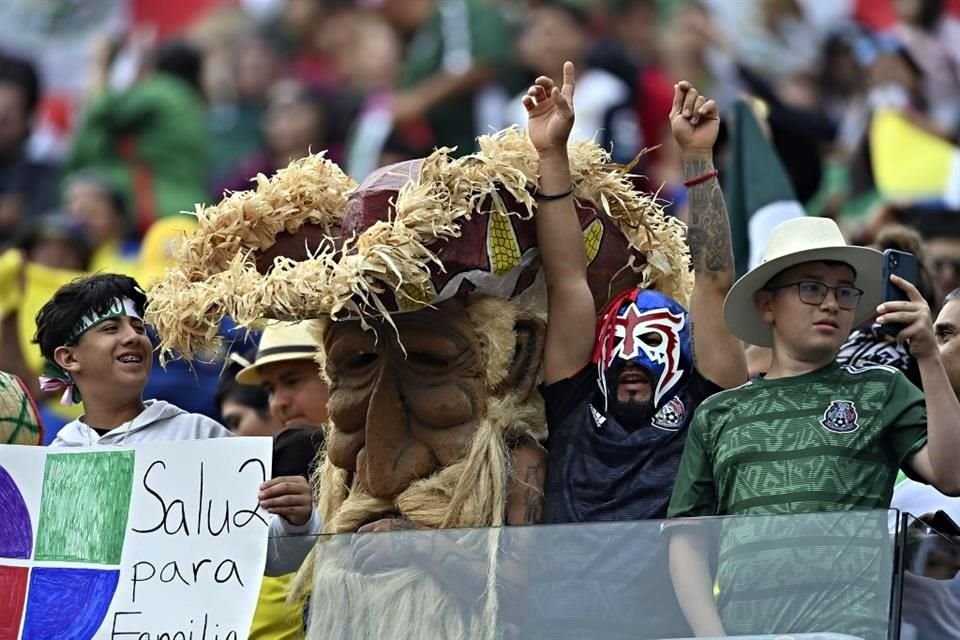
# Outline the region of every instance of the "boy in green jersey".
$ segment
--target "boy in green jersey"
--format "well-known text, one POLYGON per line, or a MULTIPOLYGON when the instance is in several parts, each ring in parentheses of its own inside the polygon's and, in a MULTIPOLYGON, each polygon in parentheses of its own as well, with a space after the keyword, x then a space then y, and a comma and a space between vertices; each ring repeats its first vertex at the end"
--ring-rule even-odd
MULTIPOLYGON (((960 495, 960 467, 952 460, 960 450, 960 408, 939 355, 928 306, 913 285, 893 275, 890 280, 907 293, 909 301, 881 303, 882 254, 871 249, 847 246, 835 222, 808 217, 789 220, 773 229, 761 264, 736 282, 725 301, 724 320, 730 330, 748 344, 772 348, 772 363, 766 375, 735 389, 719 393, 701 404, 692 422, 668 512, 670 518, 724 515, 806 514, 889 507, 898 468, 949 495, 960 495), (899 371, 883 366, 856 368, 839 366, 834 359, 853 326, 876 313, 880 324, 902 324, 896 339, 907 343, 919 366, 925 392, 921 393, 899 371)), ((749 633, 794 633, 840 631, 870 638, 883 636, 889 592, 877 587, 888 567, 879 559, 871 563, 849 552, 852 540, 862 537, 860 548, 887 548, 879 525, 846 532, 835 515, 754 520, 726 523, 722 531, 718 576, 719 608, 713 597, 705 526, 678 526, 671 531, 671 572, 684 613, 699 637, 749 633), (773 548, 777 568, 775 577, 756 564, 773 548), (823 579, 843 586, 843 597, 824 597, 823 579), (794 568, 781 565, 784 556, 793 558, 794 568)))

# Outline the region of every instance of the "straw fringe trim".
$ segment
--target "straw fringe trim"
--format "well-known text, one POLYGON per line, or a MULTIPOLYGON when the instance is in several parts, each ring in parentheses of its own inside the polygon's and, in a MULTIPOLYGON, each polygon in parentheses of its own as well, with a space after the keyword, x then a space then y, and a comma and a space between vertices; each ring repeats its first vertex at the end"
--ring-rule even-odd
MULTIPOLYGON (((402 301, 421 306, 431 301, 417 300, 411 292, 430 292, 430 263, 444 268, 429 245, 460 236, 460 219, 491 213, 479 207, 490 200, 493 208, 527 220, 535 214, 536 154, 524 131, 509 129, 479 139, 480 152, 454 160, 448 147, 439 149, 422 162, 419 178, 404 185, 396 196, 394 218, 377 222, 358 236, 344 239, 339 251, 333 241, 350 192, 357 185, 334 164, 318 155, 295 162, 269 180, 258 175, 256 191, 235 193, 215 207, 198 207, 199 230, 177 248, 175 264, 152 289, 147 318, 161 334, 160 354, 164 360, 175 354, 189 358, 215 345, 219 318, 229 314, 239 326, 250 326, 264 316, 287 320, 309 319, 324 316, 391 317, 378 295, 389 289, 402 301), (281 230, 293 233, 307 223, 321 225, 329 239, 312 257, 299 263, 280 256, 265 277, 256 271, 252 253, 270 247, 281 230), (496 190, 499 184, 520 204, 520 211, 507 212, 496 190)), ((693 286, 684 224, 666 215, 657 199, 637 192, 630 182, 632 166, 611 165, 609 153, 591 141, 572 144, 569 153, 576 199, 597 204, 618 226, 633 247, 647 259, 640 265, 633 258, 627 267, 637 273, 639 286, 656 289, 686 305, 693 286)))

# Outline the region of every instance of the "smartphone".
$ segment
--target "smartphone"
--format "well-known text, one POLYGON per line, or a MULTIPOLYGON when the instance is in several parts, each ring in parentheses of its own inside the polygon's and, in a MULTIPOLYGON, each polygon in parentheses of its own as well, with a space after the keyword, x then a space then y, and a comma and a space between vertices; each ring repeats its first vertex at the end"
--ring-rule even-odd
MULTIPOLYGON (((882 276, 883 302, 896 301, 907 301, 908 297, 905 291, 889 280, 891 275, 896 275, 916 286, 918 279, 918 267, 916 258, 913 254, 893 249, 888 249, 883 252, 883 265, 882 276)), ((879 333, 894 337, 905 327, 901 324, 880 324, 879 333)))
POLYGON ((929 524, 939 532, 948 536, 960 536, 960 528, 952 518, 947 513, 942 510, 937 510, 929 524))

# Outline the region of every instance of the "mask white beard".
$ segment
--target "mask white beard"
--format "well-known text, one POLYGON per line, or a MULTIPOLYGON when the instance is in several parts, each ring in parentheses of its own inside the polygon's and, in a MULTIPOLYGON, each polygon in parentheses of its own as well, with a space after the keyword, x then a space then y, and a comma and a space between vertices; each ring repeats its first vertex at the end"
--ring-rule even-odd
MULTIPOLYGON (((468 606, 430 572, 423 568, 411 566, 370 575, 361 574, 353 568, 351 548, 352 535, 340 535, 318 544, 306 640, 358 640, 372 638, 389 638, 393 640, 421 640, 425 638, 473 639, 497 637, 497 598, 493 580, 496 570, 495 565, 487 564, 486 591, 473 606, 468 606)), ((500 536, 494 530, 464 531, 456 536, 457 542, 468 553, 477 557, 494 557, 500 536)), ((455 571, 449 571, 451 579, 459 578, 455 571)))

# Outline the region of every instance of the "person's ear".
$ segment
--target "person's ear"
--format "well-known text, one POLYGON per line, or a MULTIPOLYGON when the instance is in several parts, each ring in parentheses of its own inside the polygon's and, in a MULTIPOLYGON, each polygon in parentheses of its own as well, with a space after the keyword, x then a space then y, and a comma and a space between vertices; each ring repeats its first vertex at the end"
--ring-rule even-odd
POLYGON ((76 355, 75 348, 70 346, 59 346, 54 352, 54 361, 60 368, 67 372, 72 374, 79 369, 79 362, 76 355))
POLYGON ((533 318, 527 319, 518 319, 514 325, 515 329, 516 341, 513 358, 507 375, 494 391, 494 395, 501 396, 509 394, 516 394, 521 401, 525 401, 532 392, 536 385, 542 363, 546 329, 545 323, 541 320, 533 318))
POLYGON ((774 293, 765 289, 760 289, 754 293, 753 301, 758 313, 765 324, 772 325, 774 321, 773 303, 774 293))

